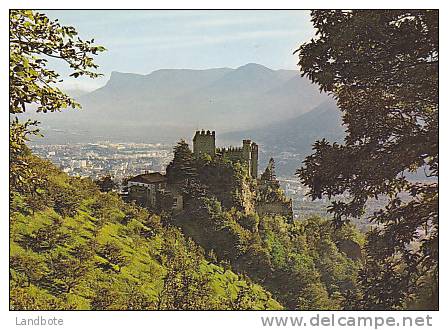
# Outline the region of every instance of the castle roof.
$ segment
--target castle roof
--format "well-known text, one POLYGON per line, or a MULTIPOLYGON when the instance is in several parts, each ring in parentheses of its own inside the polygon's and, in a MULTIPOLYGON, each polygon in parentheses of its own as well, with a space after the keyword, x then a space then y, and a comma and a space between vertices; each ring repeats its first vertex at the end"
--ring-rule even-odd
POLYGON ((147 173, 138 175, 129 179, 128 181, 131 182, 137 182, 149 184, 153 184, 166 182, 167 180, 166 176, 158 172, 153 172, 155 173, 147 173))

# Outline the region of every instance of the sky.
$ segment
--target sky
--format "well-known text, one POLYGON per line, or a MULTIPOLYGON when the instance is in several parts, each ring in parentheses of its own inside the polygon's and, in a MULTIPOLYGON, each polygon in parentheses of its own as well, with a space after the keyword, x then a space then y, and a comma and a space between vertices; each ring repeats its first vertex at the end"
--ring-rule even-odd
POLYGON ((148 74, 155 70, 175 68, 192 69, 204 69, 222 67, 236 68, 247 63, 258 63, 273 69, 297 69, 297 57, 291 53, 301 44, 313 38, 314 32, 310 19, 309 11, 261 10, 220 11, 216 10, 95 10, 48 10, 44 12, 52 19, 58 18, 61 24, 74 26, 82 39, 95 39, 96 43, 104 46, 108 49, 95 58, 95 62, 100 65, 99 71, 105 76, 95 79, 80 79, 66 78, 69 72, 67 66, 59 62, 51 62, 50 65, 60 73, 64 79, 64 88, 69 89, 93 90, 104 85, 109 78, 112 71, 148 74))

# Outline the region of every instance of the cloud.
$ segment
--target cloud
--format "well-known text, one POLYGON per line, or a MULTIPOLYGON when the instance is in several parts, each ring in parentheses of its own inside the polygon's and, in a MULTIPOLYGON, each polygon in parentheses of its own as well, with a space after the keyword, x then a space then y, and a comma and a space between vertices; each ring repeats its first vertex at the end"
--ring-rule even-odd
POLYGON ((274 38, 292 36, 301 36, 301 30, 263 30, 261 31, 250 31, 230 33, 218 35, 201 35, 179 36, 172 36, 160 37, 160 36, 136 38, 129 39, 115 40, 113 44, 108 45, 111 50, 114 46, 118 48, 125 47, 140 47, 144 45, 147 47, 153 47, 159 49, 168 49, 190 47, 201 45, 206 45, 219 44, 244 40, 266 40, 274 38))
POLYGON ((67 91, 71 91, 75 90, 76 91, 89 92, 101 87, 104 86, 106 80, 108 79, 106 78, 100 80, 84 79, 78 79, 78 80, 71 78, 67 78, 61 83, 60 87, 64 90, 67 91))

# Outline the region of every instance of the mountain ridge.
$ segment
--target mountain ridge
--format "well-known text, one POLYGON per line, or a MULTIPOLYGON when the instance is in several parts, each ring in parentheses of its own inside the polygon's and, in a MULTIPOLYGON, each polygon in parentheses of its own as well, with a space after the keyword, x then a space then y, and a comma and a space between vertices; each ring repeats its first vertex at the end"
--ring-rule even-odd
POLYGON ((345 135, 341 114, 334 100, 327 100, 322 103, 308 112, 289 119, 269 124, 259 128, 230 132, 222 134, 218 137, 224 140, 234 142, 247 138, 257 141, 261 147, 260 163, 264 166, 270 157, 274 157, 277 160, 281 160, 277 165, 278 174, 289 176, 293 175, 302 160, 304 160, 305 156, 311 153, 313 143, 324 138, 332 142, 342 142, 345 135), (294 155, 293 157, 286 159, 281 154, 288 153, 294 155))
POLYGON ((48 140, 57 140, 61 138, 54 135, 55 130, 84 132, 72 140, 72 135, 68 138, 63 138, 68 142, 89 142, 98 138, 133 142, 140 141, 156 140, 162 137, 176 140, 197 129, 203 127, 223 132, 261 127, 270 123, 291 118, 310 110, 328 98, 326 94, 321 94, 316 86, 293 70, 274 70, 255 63, 248 63, 237 68, 185 69, 160 69, 147 74, 130 73, 114 71, 105 86, 75 98, 84 108, 80 111, 64 111, 43 117, 38 114, 31 117, 41 121, 48 140))

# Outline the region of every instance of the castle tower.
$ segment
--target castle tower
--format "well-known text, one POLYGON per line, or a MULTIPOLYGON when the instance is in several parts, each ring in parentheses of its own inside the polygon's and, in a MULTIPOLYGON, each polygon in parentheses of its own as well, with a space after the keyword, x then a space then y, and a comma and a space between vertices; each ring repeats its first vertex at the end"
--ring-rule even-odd
POLYGON ((251 140, 245 139, 247 140, 243 140, 243 158, 248 161, 250 161, 251 157, 251 140))
POLYGON ((251 167, 250 171, 252 178, 254 178, 256 179, 258 175, 258 145, 254 142, 252 142, 251 147, 251 161, 250 165, 251 167))
POLYGON ((252 171, 251 160, 251 140, 247 139, 245 139, 244 141, 243 139, 242 157, 245 162, 247 163, 249 175, 252 176, 251 169, 252 171))
POLYGON ((207 131, 201 130, 203 131, 196 131, 195 135, 193 139, 193 151, 195 156, 197 157, 201 154, 207 154, 213 157, 214 157, 216 152, 215 141, 215 131, 210 132, 209 130, 207 131))

